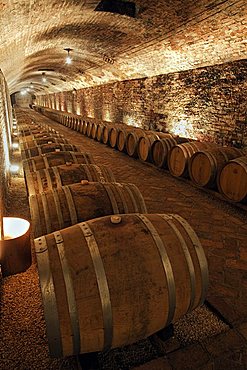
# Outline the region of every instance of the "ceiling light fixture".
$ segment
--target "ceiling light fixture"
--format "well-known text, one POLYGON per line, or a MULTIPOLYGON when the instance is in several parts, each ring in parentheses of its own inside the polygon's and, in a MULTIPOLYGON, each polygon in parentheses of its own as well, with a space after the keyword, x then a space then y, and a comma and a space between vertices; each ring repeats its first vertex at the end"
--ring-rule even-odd
POLYGON ((44 71, 42 74, 42 81, 44 84, 47 80, 45 73, 44 71))
POLYGON ((63 49, 66 51, 67 51, 68 54, 66 58, 66 64, 71 64, 72 63, 72 59, 70 55, 70 52, 74 49, 68 48, 63 49))
POLYGON ((33 89, 34 87, 33 83, 31 81, 30 86, 30 88, 33 89))

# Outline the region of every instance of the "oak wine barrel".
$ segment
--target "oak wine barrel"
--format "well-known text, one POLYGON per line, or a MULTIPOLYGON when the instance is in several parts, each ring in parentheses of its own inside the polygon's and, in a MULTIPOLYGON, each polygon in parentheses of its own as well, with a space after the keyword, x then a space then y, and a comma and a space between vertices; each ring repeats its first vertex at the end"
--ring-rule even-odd
POLYGON ((23 161, 23 168, 24 172, 32 172, 47 168, 67 164, 65 163, 84 164, 94 164, 94 160, 90 153, 74 152, 66 152, 62 151, 60 152, 53 152, 44 154, 40 156, 34 157, 28 159, 23 161))
POLYGON ((190 159, 188 163, 188 167, 189 173, 190 178, 194 184, 201 187, 216 188, 217 186, 217 178, 220 172, 226 163, 230 160, 242 156, 242 151, 236 148, 228 147, 222 147, 218 146, 220 147, 205 150, 194 153, 190 159))
POLYGON ((124 124, 117 124, 111 127, 110 126, 109 133, 109 145, 113 148, 115 148, 117 144, 118 134, 120 129, 126 127, 126 125, 124 124))
POLYGON ((35 194, 56 188, 74 183, 78 183, 84 180, 95 182, 103 181, 114 182, 116 181, 113 175, 112 171, 105 166, 78 164, 73 164, 69 163, 64 165, 52 167, 33 172, 25 172, 25 180, 27 189, 27 193, 30 195, 35 194))
POLYGON ((78 117, 77 122, 75 129, 77 132, 80 132, 81 128, 82 120, 79 118, 78 117))
POLYGON ((205 254, 196 234, 187 222, 178 215, 136 213, 107 216, 86 221, 38 238, 34 240, 47 332, 49 348, 51 356, 58 357, 90 352, 102 351, 134 343, 151 335, 174 322, 203 303, 208 285, 208 269, 205 254))
POLYGON ((181 144, 175 145, 177 146, 172 147, 168 155, 168 162, 167 160, 169 170, 172 175, 176 177, 187 177, 188 175, 188 161, 195 152, 202 150, 206 150, 216 146, 215 144, 204 142, 198 142, 194 141, 196 142, 188 142, 181 144))
POLYGON ((103 132, 105 126, 106 126, 105 122, 103 125, 103 123, 99 123, 97 127, 96 134, 96 140, 100 142, 104 141, 103 140, 103 132))
POLYGON ((174 138, 165 138, 163 139, 158 139, 154 141, 151 147, 151 159, 152 161, 157 167, 162 168, 167 168, 167 164, 168 154, 170 152, 171 148, 178 144, 174 138))
POLYGON ((19 137, 19 141, 21 142, 25 142, 39 139, 44 138, 48 138, 52 137, 57 138, 63 138, 64 136, 64 135, 59 133, 43 132, 44 133, 30 135, 23 137, 19 137))
POLYGON ((225 198, 234 202, 238 202, 247 203, 247 156, 243 156, 238 158, 237 158, 230 161, 225 165, 219 175, 217 185, 218 183, 218 189, 220 193, 224 195, 225 198))
POLYGON ((32 227, 34 238, 65 228, 82 221, 113 214, 130 213, 145 213, 147 212, 144 200, 140 192, 136 186, 132 184, 125 184, 104 182, 94 182, 82 181, 82 183, 78 183, 65 186, 38 194, 29 196, 29 201, 32 223, 32 227))
POLYGON ((138 157, 138 142, 140 138, 146 135, 146 131, 142 129, 137 128, 133 130, 131 130, 129 131, 126 137, 126 141, 125 145, 127 154, 132 157, 138 157))
POLYGON ((97 130, 98 124, 99 123, 94 122, 92 125, 91 133, 91 137, 94 139, 96 139, 97 130))
POLYGON ((145 161, 152 161, 152 157, 151 150, 152 145, 156 140, 161 139, 169 138, 172 139, 173 135, 166 133, 150 131, 145 131, 144 135, 140 136, 139 140, 137 144, 137 153, 140 160, 145 161))
POLYGON ((93 122, 88 122, 86 134, 86 136, 91 137, 92 127, 93 129, 93 122))
POLYGON ((117 149, 122 152, 126 151, 126 141, 128 133, 130 132, 132 128, 131 128, 126 125, 126 127, 120 128, 118 133, 117 142, 117 149))
POLYGON ((37 156, 47 153, 51 152, 68 151, 80 152, 81 151, 80 147, 77 146, 72 144, 66 144, 52 143, 50 144, 45 144, 40 146, 32 147, 27 149, 21 150, 21 155, 23 159, 26 159, 37 156))
POLYGON ((110 130, 113 126, 114 128, 114 125, 105 125, 102 129, 102 141, 104 144, 108 144, 109 142, 109 136, 110 130))
POLYGON ((31 140, 29 141, 20 143, 20 147, 23 151, 24 150, 34 147, 39 146, 46 144, 56 143, 57 144, 68 144, 69 142, 70 141, 64 138, 46 137, 44 138, 39 138, 35 140, 31 141, 31 140))
POLYGON ((39 124, 33 124, 27 125, 29 124, 24 124, 22 125, 18 124, 17 127, 18 131, 21 136, 22 133, 29 132, 34 130, 37 131, 35 130, 39 130, 43 127, 39 124))
POLYGON ((90 122, 86 121, 84 121, 83 124, 82 132, 84 136, 85 135, 87 134, 87 127, 89 126, 90 122))
POLYGON ((36 128, 38 129, 30 129, 26 131, 22 132, 18 131, 20 132, 18 133, 20 138, 23 137, 23 138, 31 135, 35 135, 44 134, 49 135, 49 131, 45 129, 41 128, 36 128))

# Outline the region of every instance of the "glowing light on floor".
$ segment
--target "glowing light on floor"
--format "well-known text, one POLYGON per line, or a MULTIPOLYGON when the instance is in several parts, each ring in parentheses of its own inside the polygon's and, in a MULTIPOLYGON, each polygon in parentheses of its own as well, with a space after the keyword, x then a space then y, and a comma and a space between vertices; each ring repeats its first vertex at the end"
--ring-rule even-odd
POLYGON ((3 229, 4 239, 13 239, 21 236, 25 234, 28 230, 30 226, 30 223, 26 220, 21 218, 11 217, 3 217, 3 229))

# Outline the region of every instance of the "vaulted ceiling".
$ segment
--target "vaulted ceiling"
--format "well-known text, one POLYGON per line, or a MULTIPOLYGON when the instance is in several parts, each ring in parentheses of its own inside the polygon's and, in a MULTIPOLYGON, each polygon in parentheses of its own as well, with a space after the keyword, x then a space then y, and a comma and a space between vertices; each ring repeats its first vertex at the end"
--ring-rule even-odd
POLYGON ((78 0, 5 0, 0 3, 0 66, 7 80, 11 93, 33 86, 33 93, 40 94, 81 88, 116 81, 151 76, 247 58, 247 11, 246 0, 137 0, 128 2, 117 0, 121 8, 135 6, 135 16, 109 12, 107 7, 98 11, 104 5, 114 1, 78 0), (67 54, 66 48, 71 48, 72 63, 68 65, 64 62, 67 54), (45 73, 46 82, 42 82, 42 73, 45 73))

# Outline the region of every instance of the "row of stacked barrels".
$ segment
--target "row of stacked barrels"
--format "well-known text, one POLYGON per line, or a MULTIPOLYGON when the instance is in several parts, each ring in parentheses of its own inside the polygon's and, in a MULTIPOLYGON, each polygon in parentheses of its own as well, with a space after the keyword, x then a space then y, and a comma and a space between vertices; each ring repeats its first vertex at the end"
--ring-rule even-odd
POLYGON ((245 151, 232 147, 221 146, 214 143, 204 142, 183 138, 167 133, 146 130, 121 124, 96 123, 91 119, 84 120, 70 116, 64 116, 60 115, 58 119, 62 124, 91 138, 108 145, 135 158, 152 163, 156 166, 160 168, 168 169, 173 176, 189 178, 197 187, 212 189, 219 192, 229 201, 247 203, 247 157, 245 151))
POLYGON ((58 133, 42 125, 19 123, 19 128, 25 178, 29 199, 36 255, 40 280, 50 353, 54 357, 60 357, 82 353, 102 351, 136 342, 164 328, 203 303, 206 295, 208 283, 208 268, 204 251, 196 234, 189 224, 177 214, 148 214, 144 200, 136 185, 116 183, 112 172, 104 166, 94 165, 91 154, 80 152, 78 148, 68 148, 61 145, 69 145, 58 133))

